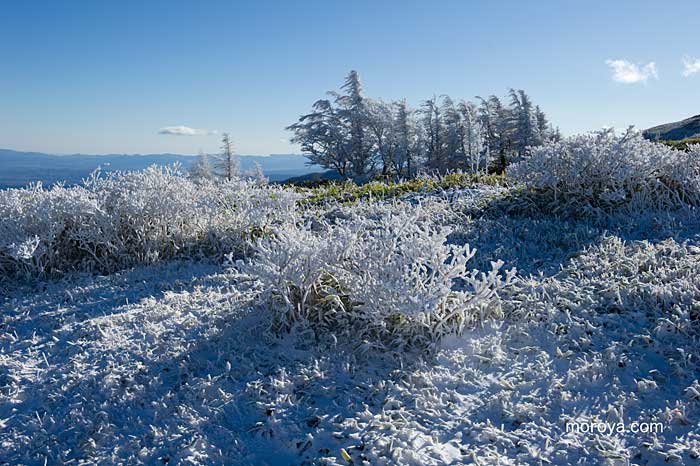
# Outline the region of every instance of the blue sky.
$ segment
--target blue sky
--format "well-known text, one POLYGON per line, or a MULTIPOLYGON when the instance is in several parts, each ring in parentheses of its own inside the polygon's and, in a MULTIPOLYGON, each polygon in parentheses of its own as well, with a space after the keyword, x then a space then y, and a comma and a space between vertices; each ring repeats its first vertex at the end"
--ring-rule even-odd
POLYGON ((566 135, 606 126, 625 127, 632 124, 642 128, 700 113, 700 64, 693 74, 695 60, 700 58, 700 3, 696 0, 660 2, 630 1, 461 1, 447 2, 409 1, 162 1, 26 1, 4 1, 0 18, 0 147, 58 153, 134 153, 215 151, 219 145, 217 132, 230 131, 241 154, 258 154, 294 152, 284 129, 328 90, 337 88, 350 68, 359 70, 368 96, 395 99, 406 97, 413 107, 434 94, 470 99, 477 95, 504 95, 509 87, 525 89, 566 135), (159 134, 160 128, 182 126, 202 130, 193 135, 159 134))

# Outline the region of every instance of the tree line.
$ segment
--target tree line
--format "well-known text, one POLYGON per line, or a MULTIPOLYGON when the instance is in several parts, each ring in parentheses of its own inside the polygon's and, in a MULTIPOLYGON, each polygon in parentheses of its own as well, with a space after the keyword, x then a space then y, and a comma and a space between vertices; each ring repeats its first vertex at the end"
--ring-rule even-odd
POLYGON ((188 174, 190 178, 196 181, 232 181, 241 177, 252 178, 259 182, 267 182, 262 169, 258 162, 254 162, 252 170, 242 173, 241 170, 240 158, 235 152, 231 138, 228 133, 223 133, 221 142, 220 153, 216 155, 211 156, 200 151, 196 159, 193 161, 188 170, 188 174))
POLYGON ((560 132, 549 123, 545 114, 524 91, 509 89, 507 104, 494 94, 486 98, 477 97, 477 102, 461 100, 456 102, 448 96, 433 97, 421 103, 418 109, 410 109, 405 100, 388 102, 365 97, 358 72, 351 70, 339 92, 329 91, 329 98, 316 101, 310 113, 301 116, 297 122, 287 127, 293 134, 291 142, 299 144, 302 150, 312 163, 335 170, 343 177, 353 178, 377 176, 410 178, 421 172, 444 172, 459 170, 476 173, 491 172, 502 172, 508 164, 527 153, 528 147, 540 145, 548 140, 560 138, 560 132))

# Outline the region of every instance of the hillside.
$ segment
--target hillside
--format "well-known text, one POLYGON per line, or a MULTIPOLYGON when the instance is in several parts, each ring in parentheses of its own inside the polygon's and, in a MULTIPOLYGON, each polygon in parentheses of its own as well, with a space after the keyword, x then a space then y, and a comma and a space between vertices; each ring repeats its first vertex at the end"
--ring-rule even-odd
POLYGON ((700 214, 699 156, 646 141, 634 132, 619 138, 608 130, 549 143, 509 169, 504 178, 478 173, 455 173, 440 177, 421 177, 390 185, 329 184, 312 189, 240 180, 224 183, 197 183, 161 168, 104 177, 81 187, 0 191, 0 464, 366 465, 433 466, 454 465, 691 465, 700 458, 700 214))
POLYGON ((647 139, 654 140, 666 140, 677 141, 694 137, 700 137, 700 114, 680 121, 664 124, 653 127, 642 132, 647 139))
MULTIPOLYGON (((103 172, 142 170, 151 165, 167 166, 179 162, 185 169, 194 161, 194 156, 168 153, 160 154, 133 155, 121 154, 89 155, 83 154, 58 155, 34 152, 23 152, 4 149, 0 149, 0 188, 21 187, 39 180, 45 185, 49 186, 57 182, 65 182, 69 185, 78 184, 99 166, 103 172)), ((322 171, 320 167, 307 164, 308 160, 303 156, 291 154, 277 154, 268 156, 240 155, 242 170, 251 170, 255 161, 261 165, 266 176, 272 181, 282 181, 289 178, 322 171)))

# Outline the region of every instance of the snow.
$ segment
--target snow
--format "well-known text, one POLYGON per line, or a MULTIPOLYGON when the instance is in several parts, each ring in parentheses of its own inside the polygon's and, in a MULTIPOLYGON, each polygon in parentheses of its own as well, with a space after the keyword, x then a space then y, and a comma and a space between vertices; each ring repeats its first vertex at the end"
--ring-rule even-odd
POLYGON ((351 337, 316 335, 313 327, 300 325, 279 334, 270 331, 270 284, 241 263, 200 262, 182 259, 143 264, 104 276, 73 272, 60 279, 6 285, 0 316, 0 462, 31 464, 318 464, 335 465, 352 464, 393 465, 492 464, 695 464, 700 456, 700 391, 697 347, 700 325, 700 220, 693 210, 646 212, 633 218, 622 214, 597 221, 523 213, 504 213, 494 205, 504 189, 487 187, 432 195, 411 195, 399 202, 342 208, 349 219, 337 219, 331 211, 303 214, 346 225, 357 217, 382 220, 390 212, 421 216, 450 227, 449 241, 477 248, 470 265, 487 273, 493 260, 519 270, 514 282, 499 291, 501 312, 441 341, 433 352, 357 351, 351 337), (664 432, 567 433, 567 421, 616 423, 661 422, 664 432))

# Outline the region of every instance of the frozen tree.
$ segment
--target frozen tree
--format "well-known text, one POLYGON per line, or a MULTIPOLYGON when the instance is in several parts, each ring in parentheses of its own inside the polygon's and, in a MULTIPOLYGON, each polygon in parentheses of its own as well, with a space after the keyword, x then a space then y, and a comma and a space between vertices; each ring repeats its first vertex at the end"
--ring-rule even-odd
POLYGON ((549 140, 549 141, 558 142, 562 140, 563 138, 559 127, 556 127, 551 129, 551 134, 549 140))
POLYGON ((215 176, 213 168, 210 163, 208 155, 200 151, 195 160, 188 169, 188 174, 191 179, 195 181, 200 181, 213 180, 215 176))
POLYGON ((260 183, 258 184, 264 184, 268 182, 268 180, 264 173, 264 172, 260 163, 256 162, 254 162, 254 170, 253 168, 254 175, 254 179, 260 183))
POLYGON ((340 107, 339 116, 344 119, 349 128, 349 151, 352 171, 355 176, 360 176, 366 174, 369 170, 372 162, 368 145, 365 134, 369 121, 369 117, 366 99, 364 97, 359 75, 356 71, 352 70, 348 75, 342 88, 347 94, 336 94, 336 102, 340 107))
POLYGON ((253 180, 258 184, 267 184, 268 180, 264 173, 264 172, 260 163, 254 160, 253 165, 251 170, 246 171, 245 176, 253 180))
POLYGON ((221 153, 218 160, 217 167, 218 174, 223 180, 230 181, 236 178, 240 177, 240 162, 238 157, 235 153, 229 133, 223 133, 222 140, 221 153))
POLYGON ((476 173, 484 171, 488 168, 489 158, 489 153, 484 144, 484 130, 478 116, 478 111, 474 103, 462 101, 458 107, 461 118, 461 122, 460 141, 461 151, 464 155, 471 172, 476 173))
POLYGON ((545 114, 541 109, 539 105, 535 105, 535 119, 537 127, 537 145, 541 145, 550 140, 557 137, 556 135, 557 129, 556 131, 551 127, 545 114))
POLYGON ((486 99, 478 97, 481 103, 479 107, 479 117, 485 134, 484 134, 487 151, 494 160, 494 167, 495 171, 500 173, 504 171, 509 161, 509 154, 511 150, 512 142, 510 122, 510 112, 503 105, 500 99, 496 95, 491 95, 486 99))
POLYGON ((330 101, 322 99, 314 103, 312 112, 306 115, 301 116, 298 122, 286 128, 294 133, 291 142, 300 144, 302 152, 306 153, 311 163, 327 168, 336 170, 341 176, 345 177, 351 174, 352 163, 349 151, 350 147, 349 140, 349 131, 330 101))
POLYGON ((381 166, 381 173, 384 178, 389 177, 391 173, 393 159, 396 146, 393 124, 393 110, 392 105, 381 101, 368 100, 368 127, 371 139, 371 146, 375 152, 375 162, 381 166))
POLYGON ((490 101, 479 96, 476 96, 480 103, 478 109, 478 113, 484 132, 484 138, 487 149, 491 152, 497 152, 496 144, 498 136, 496 129, 496 113, 490 101))
POLYGON ((426 159, 425 163, 428 170, 439 170, 444 164, 443 157, 442 142, 441 138, 442 134, 442 118, 441 111, 437 103, 437 99, 434 97, 423 102, 420 112, 422 116, 421 122, 423 127, 426 159))
POLYGON ((491 95, 487 99, 479 98, 480 105, 463 102, 458 105, 447 95, 438 100, 435 96, 423 102, 417 112, 409 111, 406 102, 386 102, 365 97, 358 73, 352 70, 346 78, 340 92, 328 92, 331 98, 317 101, 309 114, 301 116, 298 121, 286 128, 293 132, 292 142, 299 144, 311 162, 336 171, 343 177, 392 176, 413 176, 423 170, 442 172, 455 169, 475 171, 495 170, 502 173, 515 155, 523 155, 527 147, 539 145, 555 135, 541 109, 535 106, 525 92, 510 90, 510 107, 504 106, 498 97, 491 95))
POLYGON ((524 155, 528 146, 536 145, 539 141, 537 129, 537 123, 532 102, 528 95, 522 90, 515 91, 514 89, 510 89, 509 94, 511 101, 511 105, 510 109, 511 115, 511 125, 515 150, 519 156, 524 155))
POLYGON ((312 113, 300 117, 299 121, 286 128, 294 133, 291 142, 301 144, 302 151, 308 154, 311 161, 324 167, 334 169, 342 176, 361 176, 371 171, 373 164, 371 149, 365 134, 368 130, 369 118, 367 103, 362 94, 362 87, 357 72, 351 71, 342 87, 346 94, 334 92, 328 93, 334 98, 334 102, 327 100, 319 100, 314 104, 312 113))
POLYGON ((443 96, 441 106, 442 123, 441 128, 443 133, 441 139, 443 144, 442 151, 444 155, 442 163, 437 169, 444 171, 452 169, 461 168, 464 154, 462 151, 461 138, 464 129, 462 124, 461 117, 452 99, 448 96, 443 96))
POLYGON ((417 137, 413 113, 408 109, 405 99, 395 104, 396 112, 395 119, 393 127, 394 131, 394 140, 395 148, 392 161, 395 173, 399 176, 405 176, 409 178, 415 175, 418 167, 418 148, 416 147, 417 137))

